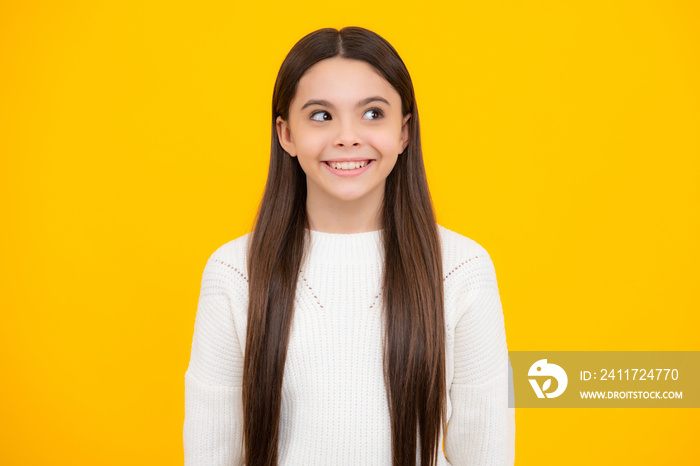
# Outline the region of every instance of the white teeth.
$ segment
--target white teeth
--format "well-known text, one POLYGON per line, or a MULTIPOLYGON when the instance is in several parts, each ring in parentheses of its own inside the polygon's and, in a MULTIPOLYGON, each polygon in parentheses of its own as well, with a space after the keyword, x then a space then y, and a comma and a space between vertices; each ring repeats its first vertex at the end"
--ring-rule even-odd
POLYGON ((327 162, 332 168, 337 169, 350 170, 360 168, 366 166, 370 161, 363 161, 361 162, 344 162, 340 163, 336 162, 327 162))

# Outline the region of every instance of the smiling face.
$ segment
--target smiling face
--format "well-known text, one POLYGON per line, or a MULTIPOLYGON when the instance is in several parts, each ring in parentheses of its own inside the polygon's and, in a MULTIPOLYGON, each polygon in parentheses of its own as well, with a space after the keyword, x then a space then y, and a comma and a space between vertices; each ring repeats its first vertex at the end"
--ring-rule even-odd
POLYGON ((407 146, 409 137, 408 122, 411 115, 402 116, 401 99, 397 91, 369 63, 359 60, 334 57, 319 62, 307 70, 298 83, 295 96, 290 105, 288 122, 279 117, 276 122, 277 132, 281 145, 288 154, 297 158, 306 175, 307 187, 307 204, 323 205, 327 209, 354 203, 365 208, 378 209, 384 193, 385 180, 396 164, 397 158, 407 146))

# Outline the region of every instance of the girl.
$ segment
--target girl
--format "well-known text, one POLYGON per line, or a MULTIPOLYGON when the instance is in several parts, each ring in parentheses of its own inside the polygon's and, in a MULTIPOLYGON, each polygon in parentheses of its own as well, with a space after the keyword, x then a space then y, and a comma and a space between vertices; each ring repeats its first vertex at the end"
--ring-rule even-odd
POLYGON ((252 232, 218 247, 205 266, 195 323, 190 362, 185 377, 184 453, 186 465, 423 465, 512 464, 514 455, 514 416, 508 405, 508 359, 503 316, 494 267, 486 251, 477 243, 436 223, 423 164, 417 106, 410 75, 394 48, 381 36, 360 27, 320 29, 304 37, 292 48, 279 70, 273 94, 272 145, 267 183, 252 232))

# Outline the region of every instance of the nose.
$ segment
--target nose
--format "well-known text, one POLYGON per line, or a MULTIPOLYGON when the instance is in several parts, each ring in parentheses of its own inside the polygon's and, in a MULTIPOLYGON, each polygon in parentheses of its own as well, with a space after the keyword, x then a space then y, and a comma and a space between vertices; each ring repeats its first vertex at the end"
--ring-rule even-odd
POLYGON ((360 135, 354 126, 352 121, 346 120, 345 122, 341 122, 338 126, 338 132, 335 137, 334 142, 334 146, 339 147, 360 147, 362 144, 360 135))

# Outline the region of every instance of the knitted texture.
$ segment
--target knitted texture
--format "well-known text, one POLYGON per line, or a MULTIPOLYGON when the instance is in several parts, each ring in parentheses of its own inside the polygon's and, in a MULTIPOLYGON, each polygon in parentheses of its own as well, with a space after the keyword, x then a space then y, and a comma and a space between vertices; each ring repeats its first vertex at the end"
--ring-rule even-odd
MULTIPOLYGON (((381 272, 384 256, 380 230, 350 234, 325 233, 311 230, 311 247, 298 279, 294 315, 283 378, 278 465, 391 465, 391 427, 382 369, 381 313, 382 309, 381 272)), ((439 466, 514 464, 515 437, 514 409, 508 407, 508 358, 503 314, 494 266, 486 250, 471 239, 438 225, 442 250, 444 281, 446 345, 447 429, 440 436, 439 466)), ((185 466, 244 465, 243 432, 242 379, 247 325, 248 283, 245 248, 248 234, 224 244, 211 255, 204 269, 188 368, 185 373, 185 414, 183 434, 185 466)))

